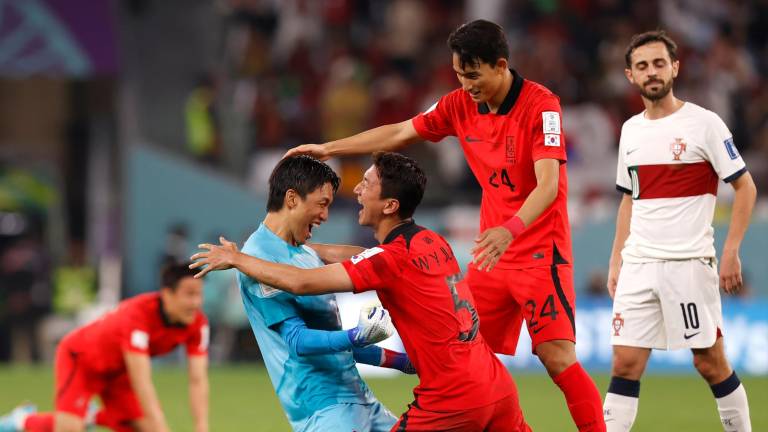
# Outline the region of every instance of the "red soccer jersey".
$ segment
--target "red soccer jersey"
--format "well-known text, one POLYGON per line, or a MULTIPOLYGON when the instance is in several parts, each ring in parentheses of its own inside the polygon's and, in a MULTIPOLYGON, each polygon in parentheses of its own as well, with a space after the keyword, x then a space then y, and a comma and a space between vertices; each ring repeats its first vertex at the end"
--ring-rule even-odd
POLYGON ((466 284, 462 281, 459 266, 450 247, 445 240, 436 233, 416 225, 411 221, 394 229, 380 246, 369 249, 343 263, 353 283, 355 292, 376 290, 383 306, 388 309, 411 361, 417 370, 421 382, 413 391, 419 408, 431 411, 459 411, 491 404, 515 392, 512 381, 506 369, 495 356, 479 332, 479 323, 472 296, 466 284))
POLYGON ((129 351, 155 356, 168 353, 181 344, 185 344, 188 355, 206 355, 209 339, 209 329, 205 315, 201 312, 198 313, 193 324, 187 326, 169 323, 161 308, 161 299, 159 293, 154 292, 135 296, 120 303, 117 308, 89 324, 76 330, 67 336, 71 349, 79 353, 79 358, 88 369, 98 374, 118 374, 126 371, 122 352, 129 351))
POLYGON ((490 113, 486 103, 476 104, 465 90, 458 89, 444 96, 428 110, 412 118, 412 124, 422 138, 432 141, 438 141, 449 135, 459 137, 467 161, 483 190, 480 214, 480 230, 498 226, 514 216, 537 184, 534 168, 534 161, 549 158, 561 160, 558 191, 555 201, 515 239, 497 264, 498 268, 527 268, 563 262, 556 256, 572 263, 570 232, 567 210, 567 187, 565 138, 562 132, 560 99, 543 86, 525 79, 512 70, 514 78, 512 87, 496 113, 490 113))

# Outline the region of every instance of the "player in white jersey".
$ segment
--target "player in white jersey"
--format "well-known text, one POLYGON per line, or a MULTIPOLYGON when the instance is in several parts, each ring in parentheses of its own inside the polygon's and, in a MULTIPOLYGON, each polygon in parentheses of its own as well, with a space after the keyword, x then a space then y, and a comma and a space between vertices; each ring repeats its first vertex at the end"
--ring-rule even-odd
POLYGON ((715 113, 674 97, 671 87, 679 69, 675 44, 662 30, 635 35, 626 52, 626 76, 642 95, 645 111, 626 121, 621 132, 617 172, 617 188, 624 193, 619 209, 608 280, 608 291, 614 299, 611 327, 613 350, 612 378, 604 404, 604 416, 608 432, 630 430, 637 414, 640 380, 652 349, 692 349, 694 365, 713 391, 724 431, 751 431, 746 391, 728 362, 724 351, 719 286, 731 294, 741 289, 742 277, 738 251, 748 225, 756 195, 755 185, 735 147, 729 129, 715 113), (717 274, 712 222, 719 179, 731 185, 735 191, 731 221, 721 260, 719 278, 717 274))

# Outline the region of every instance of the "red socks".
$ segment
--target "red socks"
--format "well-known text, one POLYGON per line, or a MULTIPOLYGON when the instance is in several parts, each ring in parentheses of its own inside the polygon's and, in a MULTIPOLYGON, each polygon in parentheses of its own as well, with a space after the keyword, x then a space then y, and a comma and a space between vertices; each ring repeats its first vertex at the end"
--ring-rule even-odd
POLYGON ((29 415, 24 422, 24 430, 28 432, 54 432, 54 415, 51 413, 35 413, 29 415))
POLYGON ((603 418, 602 402, 600 394, 593 381, 580 364, 577 362, 567 368, 553 379, 565 396, 570 413, 577 427, 580 432, 603 432, 607 430, 603 418))

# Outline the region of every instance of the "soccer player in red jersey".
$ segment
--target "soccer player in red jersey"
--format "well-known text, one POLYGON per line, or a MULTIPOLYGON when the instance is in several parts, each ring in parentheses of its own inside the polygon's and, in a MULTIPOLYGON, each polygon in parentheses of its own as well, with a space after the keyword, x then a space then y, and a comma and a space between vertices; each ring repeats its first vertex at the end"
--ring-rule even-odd
POLYGON ((3 421, 12 430, 35 432, 65 432, 84 431, 86 427, 85 417, 92 397, 99 394, 103 407, 95 416, 95 423, 118 432, 130 431, 155 432, 169 430, 155 389, 151 379, 151 357, 166 354, 183 343, 188 356, 189 399, 196 432, 208 432, 208 379, 207 375, 209 331, 207 319, 201 310, 202 302, 202 283, 185 264, 167 266, 163 271, 161 291, 138 295, 124 301, 114 310, 95 321, 68 334, 58 345, 55 362, 56 391, 55 413, 29 413, 28 406, 18 408, 3 421))
POLYGON ((566 143, 562 128, 559 98, 543 86, 526 79, 508 66, 509 49, 502 28, 488 21, 478 20, 458 27, 449 37, 448 44, 452 52, 452 65, 462 87, 444 96, 425 112, 403 122, 383 126, 346 138, 320 145, 308 144, 291 149, 286 155, 308 154, 321 159, 336 156, 394 150, 423 140, 438 141, 449 135, 458 137, 467 161, 483 190, 480 214, 480 234, 472 251, 474 258, 467 274, 467 281, 476 301, 483 335, 496 353, 515 354, 522 322, 525 318, 535 353, 564 394, 574 422, 581 431, 605 431, 600 395, 591 378, 577 361, 575 350, 575 312, 570 231, 567 210, 566 143))
POLYGON ((419 385, 414 389, 415 400, 394 426, 392 431, 530 431, 520 409, 514 382, 479 332, 479 323, 472 295, 462 278, 459 266, 449 245, 441 236, 414 223, 412 216, 423 195, 427 178, 415 161, 395 153, 376 153, 372 165, 354 190, 362 206, 358 223, 372 227, 379 246, 367 249, 347 247, 349 259, 317 268, 305 269, 261 260, 239 252, 233 243, 222 241, 223 246, 201 245, 206 250, 191 257, 198 260, 192 267, 206 266, 199 274, 233 267, 262 283, 299 295, 311 295, 331 292, 376 290, 383 306, 388 310, 420 379, 419 385))

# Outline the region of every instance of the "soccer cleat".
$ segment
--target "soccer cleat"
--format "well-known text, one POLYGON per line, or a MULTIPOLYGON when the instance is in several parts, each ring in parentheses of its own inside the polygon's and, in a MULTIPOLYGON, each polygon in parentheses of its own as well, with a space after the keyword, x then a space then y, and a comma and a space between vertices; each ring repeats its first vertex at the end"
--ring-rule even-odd
POLYGON ((6 415, 0 418, 0 432, 18 432, 23 431, 23 424, 27 417, 29 415, 36 412, 36 406, 29 404, 24 404, 17 407, 6 415))

